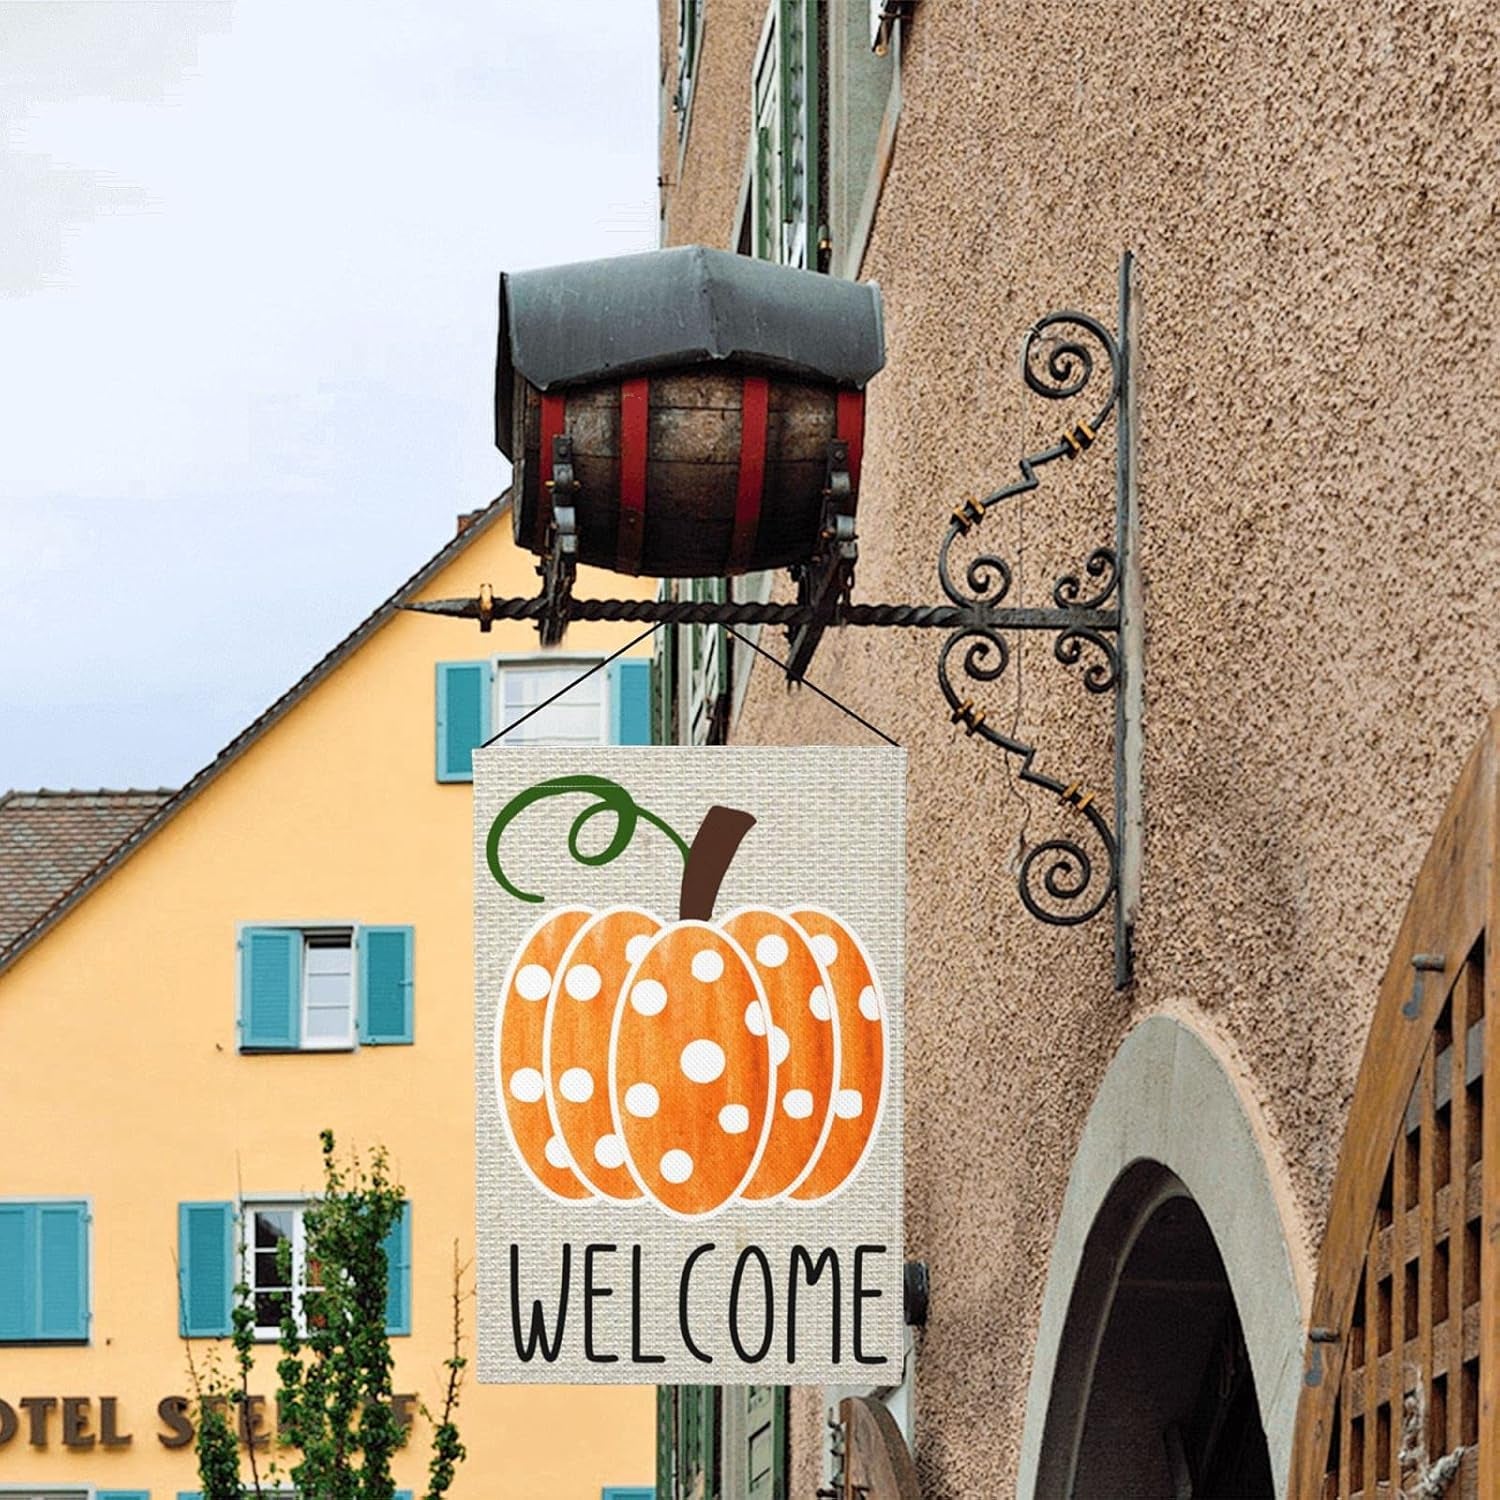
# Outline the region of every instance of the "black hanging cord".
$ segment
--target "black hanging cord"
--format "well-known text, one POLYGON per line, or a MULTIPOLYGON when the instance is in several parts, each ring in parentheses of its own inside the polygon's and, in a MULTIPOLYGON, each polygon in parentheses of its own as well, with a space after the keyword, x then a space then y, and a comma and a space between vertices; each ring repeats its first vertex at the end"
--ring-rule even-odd
MULTIPOLYGON (((483 742, 483 748, 496 743, 531 718, 564 696, 580 683, 656 633, 664 622, 658 622, 614 652, 571 680, 555 693, 483 742)), ((889 744, 899 748, 899 742, 842 702, 804 678, 801 684, 889 744)), ((753 651, 785 670, 786 663, 731 627, 724 625, 725 632, 753 651)))
MULTIPOLYGON (((814 693, 891 745, 899 748, 899 742, 863 717, 857 712, 815 685, 804 677, 799 683, 814 693)), ((729 626, 724 626, 726 632, 740 642, 784 670, 787 664, 729 626)))

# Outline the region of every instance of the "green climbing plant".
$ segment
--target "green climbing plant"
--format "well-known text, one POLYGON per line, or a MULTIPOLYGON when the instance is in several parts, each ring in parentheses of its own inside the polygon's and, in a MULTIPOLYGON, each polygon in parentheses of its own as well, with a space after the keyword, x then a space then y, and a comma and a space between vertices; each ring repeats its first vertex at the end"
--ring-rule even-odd
MULTIPOLYGON (((338 1161, 332 1131, 322 1131, 323 1193, 304 1213, 307 1283, 283 1301, 276 1368, 277 1456, 262 1469, 246 1418, 257 1345, 251 1286, 236 1285, 231 1340, 235 1370, 229 1377, 211 1352, 200 1371, 188 1343, 189 1368, 197 1410, 196 1452, 203 1500, 234 1500, 266 1494, 265 1486, 289 1484, 301 1496, 327 1500, 394 1500, 391 1461, 408 1436, 394 1409, 391 1354, 386 1324, 388 1274, 384 1242, 403 1213, 404 1191, 391 1179, 386 1153, 376 1148, 367 1163, 338 1161), (240 1470, 241 1437, 248 1454, 248 1476, 240 1470)), ((419 1409, 433 1425, 425 1500, 443 1500, 466 1454, 455 1423, 467 1361, 462 1353, 463 1269, 455 1245, 452 1342, 442 1406, 435 1414, 422 1402, 419 1409)), ((277 1250, 280 1284, 292 1286, 291 1248, 284 1240, 277 1250)))

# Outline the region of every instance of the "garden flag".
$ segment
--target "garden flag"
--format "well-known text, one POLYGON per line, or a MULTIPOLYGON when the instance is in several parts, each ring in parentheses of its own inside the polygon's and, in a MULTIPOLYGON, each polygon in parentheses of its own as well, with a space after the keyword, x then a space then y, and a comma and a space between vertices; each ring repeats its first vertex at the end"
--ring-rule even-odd
POLYGON ((495 746, 475 753, 479 1375, 486 1382, 789 1384, 899 1383, 903 1351, 902 1096, 905 752, 883 748, 534 748, 495 746))

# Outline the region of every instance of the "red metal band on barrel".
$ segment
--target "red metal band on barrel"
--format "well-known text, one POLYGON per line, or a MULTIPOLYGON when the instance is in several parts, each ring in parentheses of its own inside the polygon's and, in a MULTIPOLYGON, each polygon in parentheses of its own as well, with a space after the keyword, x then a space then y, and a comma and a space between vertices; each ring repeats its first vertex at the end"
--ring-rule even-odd
POLYGON ((848 454, 847 462, 852 492, 857 496, 860 484, 865 412, 865 395, 862 390, 850 391, 840 390, 837 395, 836 418, 836 437, 847 444, 848 454))
POLYGON ((566 434, 566 394, 542 392, 540 400, 539 451, 535 521, 533 541, 534 550, 539 553, 544 550, 552 518, 553 502, 552 492, 549 486, 553 471, 554 438, 566 434))
POLYGON ((619 514, 616 549, 618 570, 633 575, 639 573, 643 546, 648 446, 649 378, 636 377, 621 381, 619 514))
POLYGON ((742 386, 742 424, 733 532, 725 570, 728 575, 743 573, 750 567, 758 534, 764 486, 769 396, 769 379, 765 376, 745 375, 742 386))

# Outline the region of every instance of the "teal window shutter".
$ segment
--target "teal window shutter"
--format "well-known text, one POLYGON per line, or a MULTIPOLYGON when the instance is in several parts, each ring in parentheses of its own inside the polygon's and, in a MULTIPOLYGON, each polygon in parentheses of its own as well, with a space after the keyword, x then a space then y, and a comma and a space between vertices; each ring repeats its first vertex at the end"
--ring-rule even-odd
POLYGON ((656 1500, 657 1490, 653 1487, 629 1486, 606 1486, 602 1491, 602 1500, 656 1500))
POLYGON ((782 260, 782 130, 780 38, 780 14, 773 14, 771 25, 755 60, 752 82, 752 186, 750 210, 752 254, 758 258, 774 261, 782 260))
POLYGON ((240 1040, 241 1050, 294 1050, 300 1042, 302 935, 296 928, 248 927, 241 931, 240 1040))
POLYGON ((43 1203, 36 1206, 37 1244, 37 1323, 35 1337, 50 1341, 86 1341, 88 1337, 88 1212, 85 1203, 43 1203))
POLYGON ((745 1391, 748 1492, 745 1500, 781 1500, 788 1494, 787 1429, 787 1391, 785 1387, 751 1386, 745 1391))
POLYGON ((35 1205, 6 1203, 0 1205, 0 1341, 8 1342, 30 1339, 35 1325, 34 1254, 32 1248, 35 1205))
POLYGON ((179 1205, 178 1247, 180 1331, 183 1336, 227 1336, 231 1331, 231 1306, 234 1283, 234 1205, 229 1202, 186 1202, 179 1205))
POLYGON ((203 1500, 202 1491, 179 1491, 177 1494, 177 1500, 203 1500))
POLYGON ((359 967, 359 1040, 365 1044, 410 1044, 414 1039, 413 976, 413 928, 409 926, 365 926, 358 929, 359 967))
POLYGON ((0 1203, 0 1342, 87 1342, 89 1335, 89 1304, 88 1207, 81 1202, 0 1203))
POLYGON ((440 782, 472 782, 472 752, 486 741, 491 733, 491 696, 492 664, 486 660, 437 663, 436 673, 436 779, 440 782))
POLYGON ((781 73, 781 177, 783 233, 780 259, 788 265, 817 270, 820 209, 819 179, 820 163, 818 78, 819 53, 816 0, 778 0, 777 23, 781 73))
POLYGON ((619 658, 608 665, 611 743, 617 745, 649 745, 652 741, 651 659, 643 657, 631 658, 619 658))
POLYGON ((677 1388, 672 1386, 658 1386, 656 1393, 656 1493, 667 1500, 671 1500, 675 1493, 674 1475, 676 1450, 677 1388))
POLYGON ((387 1333, 391 1335, 410 1335, 412 1325, 411 1302, 411 1203, 403 1204, 402 1214, 383 1242, 387 1258, 387 1333))

